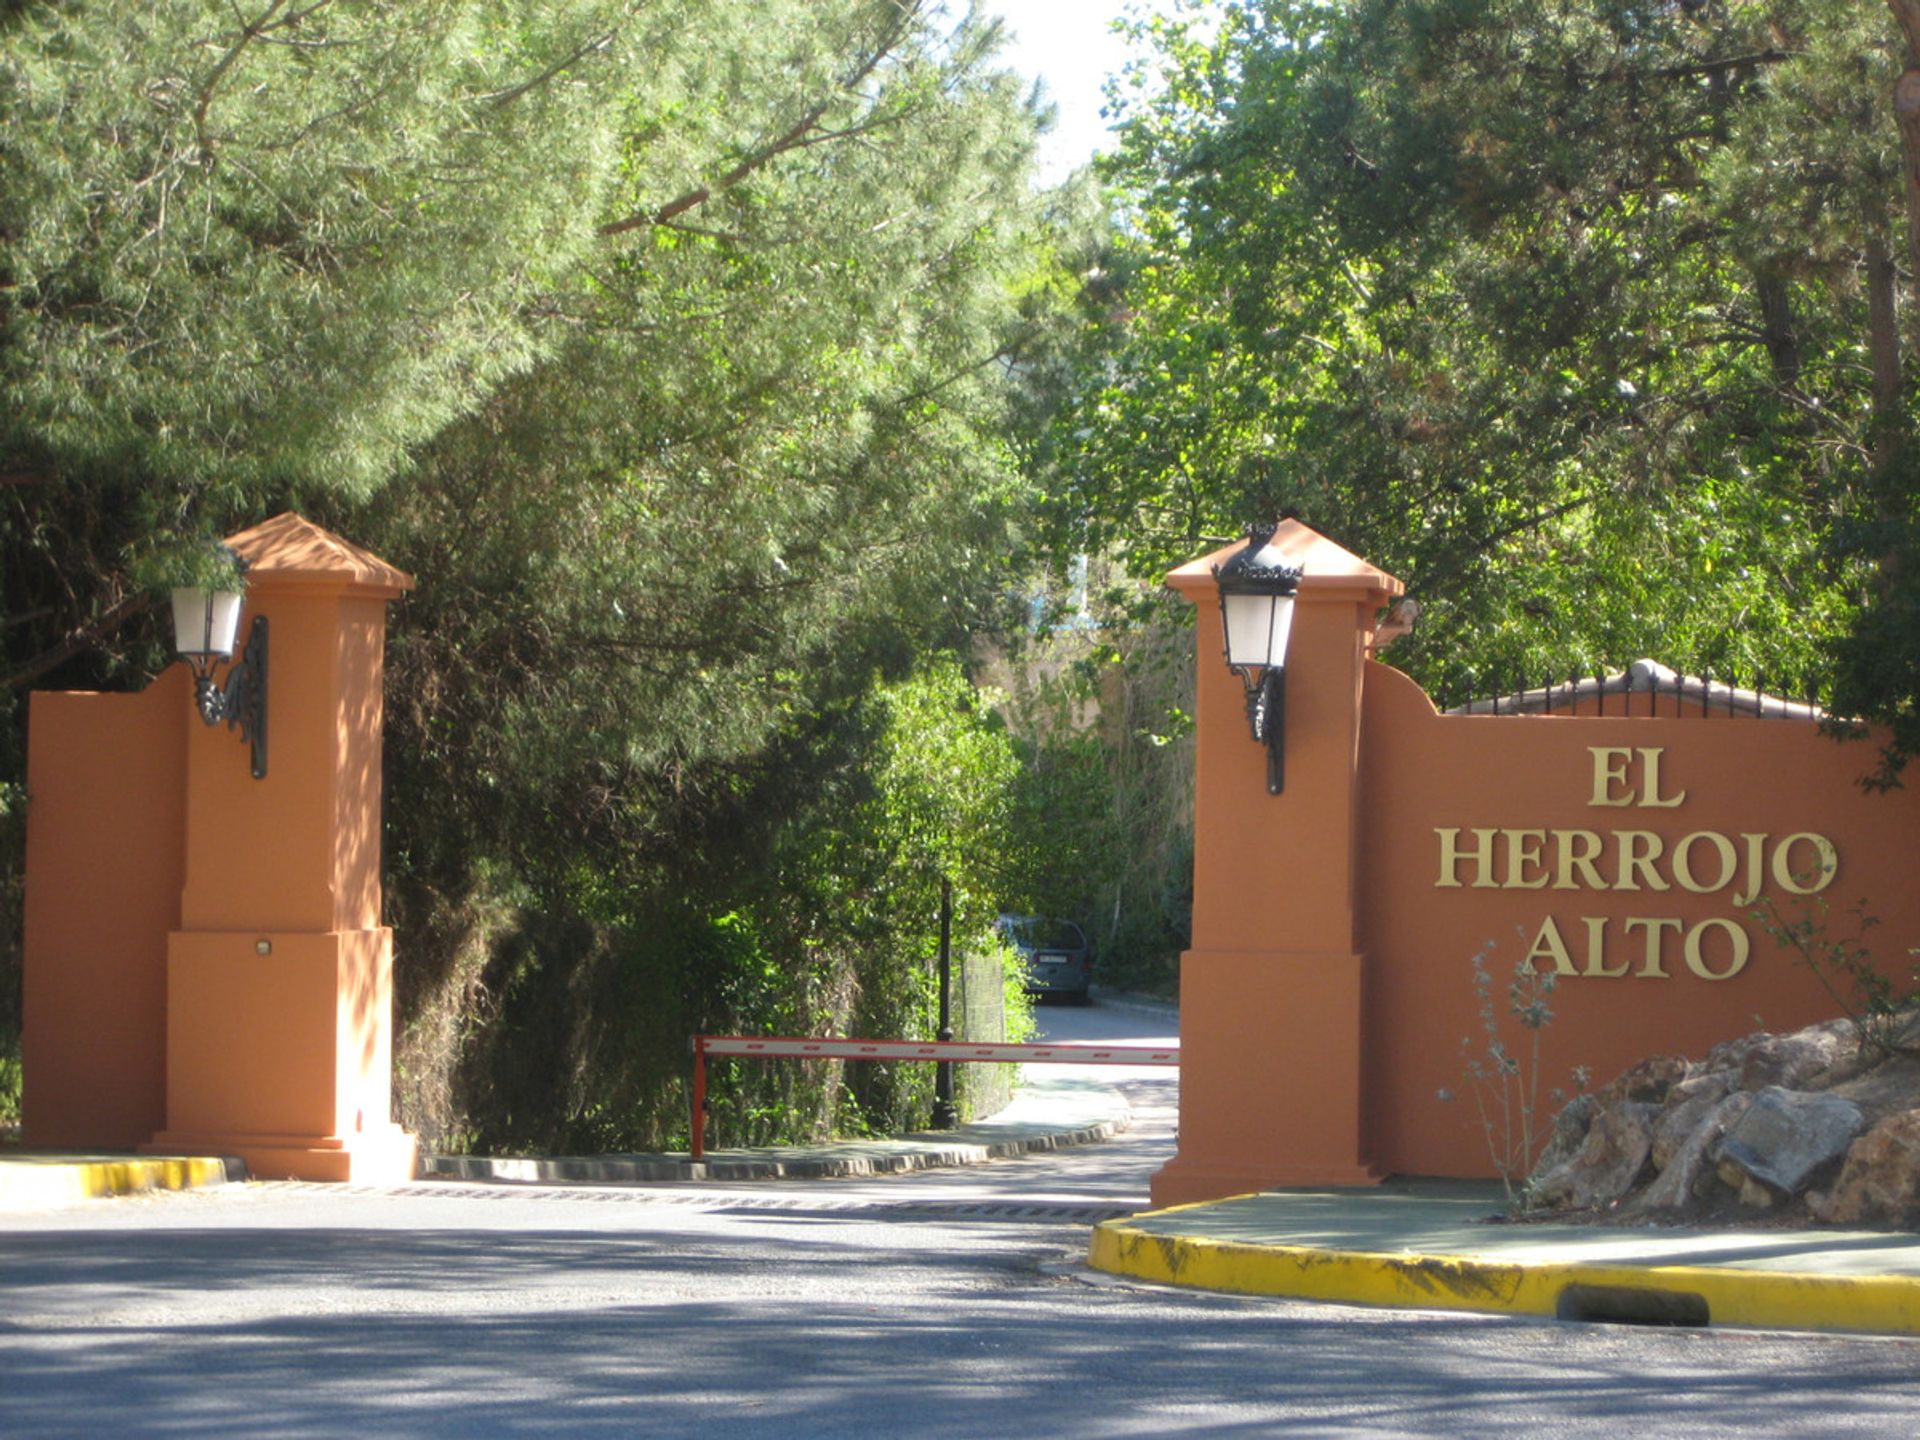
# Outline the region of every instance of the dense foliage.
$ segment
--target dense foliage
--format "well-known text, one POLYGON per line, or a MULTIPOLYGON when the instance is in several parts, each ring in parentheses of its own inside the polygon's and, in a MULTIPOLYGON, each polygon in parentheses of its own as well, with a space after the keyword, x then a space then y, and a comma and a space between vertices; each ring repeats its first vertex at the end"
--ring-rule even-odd
POLYGON ((1912 350, 1891 315, 1912 332, 1900 139, 1889 99, 1906 47, 1886 8, 1848 0, 1243 0, 1199 24, 1155 23, 1113 175, 1134 204, 1088 324, 1090 386, 1048 444, 1061 528, 1151 574, 1257 519, 1288 509, 1406 579, 1425 614, 1394 658, 1442 693, 1623 663, 1639 655, 1789 685, 1838 683, 1842 705, 1904 724, 1914 693, 1903 554, 1912 510, 1912 350))
MULTIPOLYGON (((1893 728, 1887 775, 1920 749, 1913 277, 1920 268, 1920 2, 1908 0, 1204 0, 1141 24, 1106 195, 1029 188, 1035 107, 992 57, 992 28, 926 0, 372 0, 0 1, 0 706, 0 1111, 13 1087, 25 696, 30 686, 139 686, 167 661, 154 587, 216 536, 293 507, 418 575, 389 648, 388 898, 398 937, 403 1118, 428 1137, 503 1148, 653 1146, 682 1137, 685 1035, 734 1028, 927 1032, 938 880, 954 882, 964 945, 983 953, 996 908, 1072 915, 1093 934, 1111 978, 1165 990, 1185 934, 1189 861, 1185 607, 1145 593, 1167 566, 1287 509, 1406 579, 1425 614, 1391 656, 1444 695, 1636 658, 1829 695, 1893 728), (1042 558, 1054 574, 1035 617, 1009 613, 1042 558)), ((718 1077, 726 1138, 905 1123, 925 1106, 925 1075, 758 1070, 718 1077)))
MULTIPOLYGON (((920 0, 394 2, 8 4, 0 14, 0 565, 8 678, 0 768, 16 880, 24 697, 28 685, 138 685, 166 659, 148 582, 189 546, 293 507, 418 575, 420 587, 395 613, 389 664, 389 903, 398 933, 406 1118, 433 1138, 462 1131, 491 1144, 659 1143, 685 1123, 674 1098, 689 1029, 872 1023, 924 1032, 931 875, 952 847, 880 842, 848 821, 932 783, 893 775, 900 684, 987 621, 999 603, 1023 492, 1008 442, 1021 356, 1047 332, 1050 213, 1026 182, 1036 118, 1020 82, 991 64, 991 29, 920 0)), ((838 1100, 775 1093, 792 1080, 742 1078, 759 1133, 820 1119, 838 1100)), ((902 1118, 909 1091, 871 1084, 860 1098, 877 1124, 902 1118)), ((992 784, 967 759, 939 777, 951 799, 992 784)), ((992 904, 966 886, 968 935, 983 931, 992 904)), ((983 852, 995 844, 985 815, 954 830, 983 852)))

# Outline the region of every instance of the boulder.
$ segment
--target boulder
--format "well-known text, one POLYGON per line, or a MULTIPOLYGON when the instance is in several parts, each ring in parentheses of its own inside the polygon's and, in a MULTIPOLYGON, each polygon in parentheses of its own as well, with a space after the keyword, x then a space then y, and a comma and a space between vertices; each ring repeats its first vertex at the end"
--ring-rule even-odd
POLYGON ((1915 1010, 1899 1027, 1894 1033, 1889 1048, 1896 1053, 1909 1055, 1920 1053, 1920 1010, 1915 1010))
POLYGON ((1687 1078, 1671 1087, 1655 1125, 1651 1156, 1656 1170, 1664 1174, 1677 1154, 1733 1090, 1732 1078, 1725 1073, 1710 1073, 1687 1078))
POLYGON ((1861 1074, 1833 1085, 1826 1093, 1848 1099, 1859 1105, 1871 1125, 1891 1115, 1920 1106, 1920 1055, 1896 1053, 1861 1074))
POLYGON ((1584 1142, 1596 1107, 1595 1097, 1590 1093, 1574 1096, 1556 1115, 1552 1135, 1547 1146, 1534 1167, 1534 1175, 1543 1175, 1562 1167, 1577 1154, 1584 1142))
POLYGON ((1554 1208, 1589 1209, 1610 1207, 1629 1191, 1646 1167, 1652 1141, 1653 1121, 1659 1107, 1640 1102, 1624 1101, 1607 1108, 1596 1107, 1578 1151, 1551 1169, 1537 1169, 1528 1186, 1530 1203, 1554 1208))
POLYGON ((1887 1116, 1850 1145, 1838 1180, 1830 1191, 1810 1193, 1807 1204, 1814 1218, 1826 1224, 1910 1226, 1920 1208, 1920 1108, 1887 1116))
POLYGON ((1617 1077, 1594 1092, 1594 1100, 1602 1108, 1611 1107, 1622 1100, 1659 1105, 1666 1101, 1669 1091, 1688 1076, 1689 1064, 1683 1057, 1657 1056, 1641 1060, 1617 1077))
POLYGON ((1852 1022, 1841 1018, 1788 1034, 1747 1037, 1758 1041, 1739 1056, 1739 1088, 1756 1092, 1772 1086, 1791 1091, 1815 1088, 1811 1082, 1852 1062, 1859 1048, 1852 1022))
POLYGON ((1714 1047, 1700 1064, 1662 1055, 1645 1060, 1558 1113, 1551 1142, 1528 1183, 1528 1202, 1537 1212, 1574 1211, 1675 1222, 1696 1221, 1722 1213, 1731 1205, 1774 1211, 1787 1221, 1807 1214, 1827 1223, 1904 1224, 1920 1220, 1920 1020, 1919 1015, 1902 1032, 1890 1056, 1863 1054, 1852 1022, 1841 1018, 1786 1035, 1755 1033, 1714 1047), (1831 1191, 1814 1196, 1812 1187, 1832 1179, 1831 1191))
POLYGON ((1749 1181, 1763 1185, 1776 1196, 1795 1196, 1825 1167, 1840 1160, 1866 1121, 1859 1107, 1845 1098, 1794 1091, 1773 1084, 1755 1091, 1752 1104, 1720 1141, 1717 1151, 1721 1178, 1743 1189, 1743 1203, 1762 1203, 1749 1181))
POLYGON ((1658 1159, 1662 1131, 1678 1109, 1694 1110, 1694 1098, 1667 1111, 1656 1125, 1654 1152, 1659 1174, 1631 1203, 1631 1213, 1684 1212, 1707 1200, 1718 1178, 1713 1158, 1720 1139, 1743 1118, 1755 1098, 1746 1092, 1727 1093, 1723 1087, 1717 1095, 1703 1088, 1695 1098, 1705 1103, 1705 1109, 1695 1112, 1686 1127, 1675 1126, 1667 1132, 1670 1143, 1677 1138, 1664 1161, 1658 1159))

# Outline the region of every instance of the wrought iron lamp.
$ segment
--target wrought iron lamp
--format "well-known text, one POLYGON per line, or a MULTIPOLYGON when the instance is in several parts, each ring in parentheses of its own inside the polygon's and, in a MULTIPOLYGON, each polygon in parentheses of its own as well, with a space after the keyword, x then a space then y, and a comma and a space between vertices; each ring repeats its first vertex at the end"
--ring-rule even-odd
POLYGON ((217 664, 234 656, 242 599, 238 591, 180 587, 172 589, 172 607, 177 651, 195 676, 195 703, 206 726, 224 723, 251 744, 251 776, 263 780, 267 771, 267 724, 268 624, 264 616, 255 615, 241 657, 228 667, 223 682, 214 679, 217 664))
POLYGON ((1276 796, 1284 789, 1285 664, 1296 594, 1303 572, 1270 547, 1277 526, 1250 530, 1246 548, 1212 569, 1220 594, 1227 664, 1241 678, 1245 688, 1248 719, 1253 738, 1268 748, 1267 789, 1276 796))

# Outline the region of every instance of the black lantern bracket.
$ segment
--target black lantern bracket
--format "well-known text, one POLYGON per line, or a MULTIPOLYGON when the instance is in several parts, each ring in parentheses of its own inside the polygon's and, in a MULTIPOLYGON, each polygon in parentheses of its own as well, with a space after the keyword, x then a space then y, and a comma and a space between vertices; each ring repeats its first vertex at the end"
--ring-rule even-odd
POLYGON ((1255 741, 1264 745, 1267 753, 1267 790, 1270 795, 1280 795, 1284 791, 1285 666, 1268 668, 1257 684, 1244 678, 1249 725, 1255 741))
POLYGON ((187 656, 195 681, 195 702, 204 723, 210 727, 224 723, 230 730, 237 729, 241 738, 251 744, 251 777, 264 780, 267 770, 268 623, 266 616, 255 616, 250 625, 248 637, 239 657, 228 667, 223 681, 215 681, 214 672, 215 656, 187 656))

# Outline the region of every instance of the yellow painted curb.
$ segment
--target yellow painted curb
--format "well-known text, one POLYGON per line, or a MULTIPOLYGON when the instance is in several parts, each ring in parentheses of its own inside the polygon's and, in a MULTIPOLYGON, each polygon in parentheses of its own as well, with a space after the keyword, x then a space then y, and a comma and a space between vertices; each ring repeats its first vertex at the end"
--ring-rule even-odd
POLYGON ((1433 1308, 1556 1316, 1570 1286, 1636 1294, 1651 1292, 1704 1302, 1707 1323, 1772 1328, 1920 1334, 1920 1277, 1814 1275, 1714 1267, 1594 1265, 1556 1262, 1520 1263, 1452 1256, 1401 1255, 1216 1241, 1152 1233, 1118 1220, 1094 1227, 1088 1261, 1094 1269, 1163 1283, 1239 1293, 1408 1308, 1433 1308))
POLYGON ((77 1161, 51 1157, 19 1156, 0 1161, 0 1206, 31 1206, 56 1204, 156 1190, 178 1190, 222 1184, 239 1176, 238 1166, 230 1173, 228 1160, 202 1157, 116 1159, 108 1161, 77 1161))

